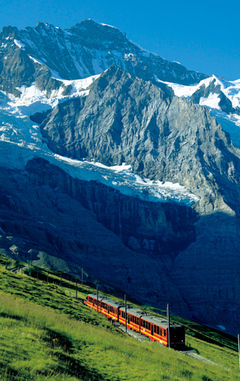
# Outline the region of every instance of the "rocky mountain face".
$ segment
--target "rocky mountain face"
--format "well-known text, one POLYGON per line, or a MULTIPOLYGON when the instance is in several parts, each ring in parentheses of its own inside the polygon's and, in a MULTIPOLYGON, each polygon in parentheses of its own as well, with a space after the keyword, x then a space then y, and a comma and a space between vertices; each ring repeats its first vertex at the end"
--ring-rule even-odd
POLYGON ((77 275, 82 267, 94 279, 115 287, 143 302, 163 308, 169 301, 174 312, 210 325, 223 326, 233 334, 239 333, 240 257, 239 201, 240 157, 239 150, 233 146, 229 135, 201 104, 206 100, 215 97, 226 112, 233 113, 238 109, 230 87, 227 93, 222 84, 202 74, 190 71, 176 63, 171 63, 134 45, 125 35, 115 28, 86 20, 67 31, 40 22, 36 28, 27 28, 21 31, 11 27, 4 28, 0 35, 0 122, 0 250, 8 255, 77 275), (176 202, 170 195, 154 203, 143 197, 146 187, 133 195, 115 188, 116 182, 106 171, 105 183, 82 176, 83 167, 79 164, 86 160, 108 166, 128 164, 143 184, 164 183, 179 183, 195 196, 193 203, 176 202), (79 78, 85 78, 94 74, 101 74, 98 78, 89 80, 82 93, 75 92, 79 78), (181 90, 187 88, 189 100, 174 96, 177 88, 181 90), (172 82, 171 89, 160 81, 172 82))
POLYGON ((191 191, 201 197, 198 209, 201 214, 212 211, 217 208, 231 207, 239 216, 240 208, 238 200, 240 169, 240 164, 236 149, 231 144, 229 137, 209 114, 205 108, 197 107, 191 102, 175 97, 170 97, 163 91, 150 82, 134 78, 114 65, 94 82, 87 97, 71 100, 60 104, 49 113, 42 115, 41 131, 51 150, 61 155, 79 159, 85 158, 89 160, 98 161, 109 166, 125 162, 131 165, 134 171, 144 177, 164 181, 170 180, 188 186, 191 191))

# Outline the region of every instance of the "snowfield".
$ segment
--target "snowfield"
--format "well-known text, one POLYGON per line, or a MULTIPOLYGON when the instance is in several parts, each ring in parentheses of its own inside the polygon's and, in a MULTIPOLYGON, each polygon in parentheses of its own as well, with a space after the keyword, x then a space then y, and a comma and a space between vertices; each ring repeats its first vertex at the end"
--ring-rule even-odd
POLYGON ((133 173, 131 167, 124 163, 120 166, 108 167, 100 163, 90 162, 84 160, 75 160, 57 155, 50 151, 47 146, 42 137, 39 126, 34 123, 30 120, 29 116, 37 112, 41 112, 53 107, 60 101, 66 100, 70 97, 86 96, 88 93, 88 86, 99 76, 95 76, 83 80, 67 81, 63 81, 65 85, 72 85, 72 90, 71 94, 67 96, 63 96, 63 88, 53 92, 51 96, 47 98, 45 93, 40 91, 34 84, 27 88, 23 86, 19 90, 21 91, 21 95, 18 99, 13 96, 9 97, 1 91, 0 94, 0 165, 8 168, 24 170, 27 162, 35 157, 39 157, 47 160, 52 164, 61 168, 73 177, 87 181, 97 181, 115 189, 126 195, 139 198, 153 202, 176 202, 191 205, 200 199, 190 192, 187 188, 180 185, 169 182, 152 181, 148 179, 143 179, 139 176, 133 173))

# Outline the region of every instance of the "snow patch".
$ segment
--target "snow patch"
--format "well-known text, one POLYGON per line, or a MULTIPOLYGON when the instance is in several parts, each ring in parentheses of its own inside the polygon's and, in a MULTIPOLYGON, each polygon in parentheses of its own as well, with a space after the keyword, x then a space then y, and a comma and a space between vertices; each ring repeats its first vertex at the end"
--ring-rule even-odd
POLYGON ((220 109, 219 103, 220 101, 220 97, 219 99, 218 94, 214 93, 210 93, 208 97, 209 98, 200 98, 199 104, 202 106, 206 106, 215 109, 220 109))
POLYGON ((38 60, 33 57, 29 55, 29 58, 32 60, 36 63, 42 65, 44 65, 44 63, 39 60, 38 60))
POLYGON ((14 39, 14 42, 16 46, 20 48, 20 49, 25 48, 25 46, 21 41, 14 39))

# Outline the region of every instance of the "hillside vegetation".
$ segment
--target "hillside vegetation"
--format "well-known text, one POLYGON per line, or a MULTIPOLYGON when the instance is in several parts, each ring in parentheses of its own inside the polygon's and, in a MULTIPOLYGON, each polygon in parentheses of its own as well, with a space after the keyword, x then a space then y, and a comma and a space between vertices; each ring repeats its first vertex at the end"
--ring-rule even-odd
MULTIPOLYGON (((188 326, 186 340, 192 355, 199 357, 193 358, 186 354, 169 349, 159 344, 146 341, 140 342, 125 334, 118 328, 113 326, 102 316, 88 308, 75 298, 75 283, 60 278, 53 274, 46 275, 43 271, 31 271, 32 278, 24 273, 25 269, 21 269, 22 274, 11 271, 16 267, 16 263, 1 255, 0 264, 0 380, 7 380, 98 380, 121 381, 142 380, 146 381, 163 380, 200 380, 204 381, 227 380, 236 380, 240 379, 238 371, 238 352, 234 350, 236 343, 231 338, 220 334, 213 333, 215 341, 221 341, 221 345, 205 341, 197 337, 204 336, 204 328, 194 324, 194 331, 190 331, 191 322, 181 321, 188 326), (37 279, 32 276, 37 274, 46 280, 37 279)), ((86 294, 94 291, 88 286, 78 285, 78 298, 85 298, 86 294)), ((209 328, 205 336, 211 337, 211 332, 209 328)))

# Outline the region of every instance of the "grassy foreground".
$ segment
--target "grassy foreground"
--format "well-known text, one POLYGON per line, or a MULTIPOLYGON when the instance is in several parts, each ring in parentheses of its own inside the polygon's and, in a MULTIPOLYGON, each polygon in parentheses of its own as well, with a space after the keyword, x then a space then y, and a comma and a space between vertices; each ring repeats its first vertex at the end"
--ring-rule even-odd
MULTIPOLYGON (((84 306, 81 302, 68 296, 64 288, 55 284, 51 284, 23 275, 13 273, 6 270, 4 265, 0 266, 0 380, 92 380, 126 381, 137 380, 147 381, 168 380, 200 380, 205 381, 228 380, 240 380, 238 368, 238 353, 234 350, 208 343, 192 336, 187 336, 188 343, 196 350, 198 354, 216 364, 211 364, 164 347, 158 343, 146 342, 139 342, 128 336, 109 324, 105 318, 84 306)), ((89 292, 88 288, 84 288, 82 293, 89 292)))

